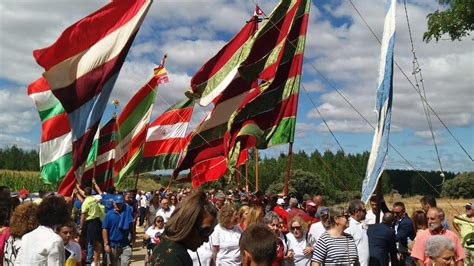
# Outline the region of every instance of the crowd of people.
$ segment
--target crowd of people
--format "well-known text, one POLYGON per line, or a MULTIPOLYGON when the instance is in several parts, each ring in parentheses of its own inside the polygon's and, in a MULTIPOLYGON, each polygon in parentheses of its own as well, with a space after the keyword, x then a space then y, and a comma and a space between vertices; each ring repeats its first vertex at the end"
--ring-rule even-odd
POLYGON ((163 189, 146 192, 133 190, 121 192, 112 187, 103 191, 93 182, 91 187, 81 188, 77 187, 72 197, 66 197, 53 193, 40 193, 40 198, 34 201, 28 200, 28 195, 12 196, 8 187, 0 187, 0 244, 2 265, 130 265, 132 256, 132 247, 137 239, 136 228, 143 228, 143 248, 147 250, 146 265, 460 265, 474 263, 474 214, 471 203, 465 204, 465 212, 456 216, 451 224, 455 231, 451 231, 444 211, 437 206, 435 197, 424 196, 420 202, 420 209, 409 215, 403 202, 394 202, 390 209, 382 198, 371 197, 369 211, 361 200, 355 199, 345 204, 328 207, 324 206, 323 196, 317 195, 305 200, 296 195, 266 195, 262 192, 248 193, 238 189, 226 191, 218 188, 208 190, 183 188, 173 190, 163 189))

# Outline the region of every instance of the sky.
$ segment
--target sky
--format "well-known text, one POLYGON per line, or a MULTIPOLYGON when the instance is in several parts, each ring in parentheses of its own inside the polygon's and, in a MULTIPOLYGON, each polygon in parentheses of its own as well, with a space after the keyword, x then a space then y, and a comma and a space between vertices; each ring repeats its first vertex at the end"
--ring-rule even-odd
MULTIPOLYGON (((376 118, 374 110, 380 52, 380 45, 348 0, 334 1, 312 1, 300 92, 294 151, 312 152, 316 149, 336 151, 340 149, 337 139, 345 153, 358 153, 370 150, 373 136, 373 129, 359 115, 374 125, 376 118), (329 126, 335 137, 328 131, 329 126), (322 116, 328 126, 323 123, 322 116)), ((184 94, 194 73, 226 43, 244 24, 252 14, 256 3, 269 15, 276 4, 277 0, 155 0, 135 40, 113 90, 111 99, 119 99, 122 108, 131 97, 151 76, 153 70, 165 52, 168 56, 166 66, 168 70, 170 83, 159 86, 152 119, 177 101, 184 98, 184 94)), ((66 0, 1 0, 0 5, 0 148, 13 145, 26 149, 38 149, 41 131, 39 116, 26 92, 28 84, 40 76, 43 70, 33 59, 32 51, 52 44, 63 30, 73 23, 105 5, 109 1, 99 0, 78 1, 66 0)), ((426 29, 426 15, 443 7, 434 0, 407 0, 407 10, 416 56, 420 65, 427 100, 436 113, 431 113, 432 125, 444 171, 474 171, 474 164, 457 142, 473 157, 474 153, 474 43, 472 35, 454 43, 446 37, 438 42, 423 43, 422 36, 426 29), (453 138, 444 125, 452 132, 453 138)), ((395 67, 394 73, 392 127, 389 143, 397 149, 389 148, 387 169, 441 170, 420 96, 413 86, 413 55, 403 1, 399 1, 397 9, 395 59, 409 80, 395 67), (408 161, 399 156, 396 150, 408 161)), ((382 39, 385 1, 359 0, 353 2, 375 34, 382 39)), ((189 131, 202 119, 210 109, 196 106, 189 131)), ((287 145, 279 145, 263 151, 263 156, 272 157, 287 152, 287 145)), ((101 123, 105 124, 114 109, 110 103, 101 123)))

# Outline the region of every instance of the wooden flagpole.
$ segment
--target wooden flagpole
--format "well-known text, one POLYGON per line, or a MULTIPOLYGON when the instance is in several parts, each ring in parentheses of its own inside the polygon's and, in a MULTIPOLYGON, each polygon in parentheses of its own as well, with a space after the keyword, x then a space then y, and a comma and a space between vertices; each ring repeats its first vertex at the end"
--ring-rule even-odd
POLYGON ((287 166, 285 178, 284 183, 284 190, 283 192, 286 197, 288 194, 289 181, 291 172, 292 158, 292 152, 293 142, 290 142, 289 145, 288 155, 287 162, 287 166))
POLYGON ((246 195, 248 195, 249 191, 248 175, 248 158, 245 162, 245 187, 246 195))
POLYGON ((259 175, 258 162, 259 164, 258 150, 259 149, 255 148, 255 191, 258 191, 259 189, 259 175))

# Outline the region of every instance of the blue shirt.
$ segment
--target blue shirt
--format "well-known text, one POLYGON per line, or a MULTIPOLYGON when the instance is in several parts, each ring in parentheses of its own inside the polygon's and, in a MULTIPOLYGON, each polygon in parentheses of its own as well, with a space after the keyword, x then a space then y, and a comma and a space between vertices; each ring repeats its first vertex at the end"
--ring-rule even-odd
POLYGON ((121 214, 114 210, 110 211, 106 214, 102 224, 102 228, 107 230, 108 232, 109 243, 111 247, 125 247, 130 245, 129 239, 128 237, 130 233, 130 228, 126 229, 120 228, 121 214))

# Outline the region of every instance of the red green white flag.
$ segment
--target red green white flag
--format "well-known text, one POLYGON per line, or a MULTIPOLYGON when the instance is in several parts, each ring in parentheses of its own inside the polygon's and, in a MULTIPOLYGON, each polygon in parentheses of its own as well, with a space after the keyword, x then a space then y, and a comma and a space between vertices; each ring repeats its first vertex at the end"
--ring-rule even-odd
POLYGON ((194 100, 187 99, 180 101, 169 108, 153 122, 149 126, 144 149, 142 161, 139 168, 144 171, 152 171, 160 169, 174 169, 178 161, 180 155, 186 143, 186 133, 192 114, 194 106, 194 100))

